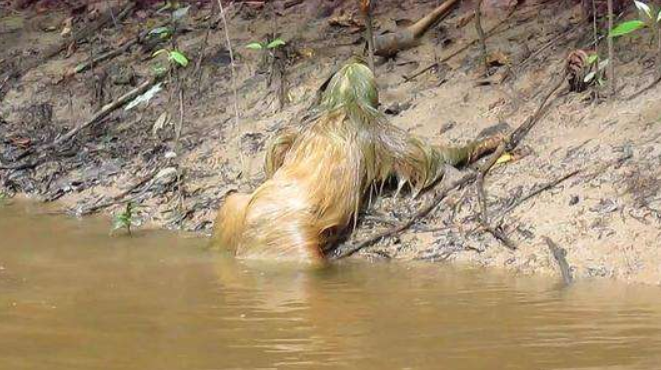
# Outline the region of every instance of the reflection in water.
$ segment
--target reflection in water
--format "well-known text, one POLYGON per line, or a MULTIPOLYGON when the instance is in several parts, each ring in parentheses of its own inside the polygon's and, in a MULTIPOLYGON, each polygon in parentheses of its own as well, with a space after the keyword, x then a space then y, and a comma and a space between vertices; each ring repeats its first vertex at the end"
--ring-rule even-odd
POLYGON ((29 205, 20 204, 0 209, 0 369, 138 369, 339 368, 362 369, 405 368, 489 369, 653 369, 661 359, 661 293, 656 287, 627 287, 605 282, 579 283, 567 289, 559 289, 555 282, 433 264, 416 265, 345 263, 318 270, 284 265, 248 264, 202 250, 207 241, 157 232, 141 232, 135 238, 108 237, 106 220, 78 220, 40 215, 29 205))

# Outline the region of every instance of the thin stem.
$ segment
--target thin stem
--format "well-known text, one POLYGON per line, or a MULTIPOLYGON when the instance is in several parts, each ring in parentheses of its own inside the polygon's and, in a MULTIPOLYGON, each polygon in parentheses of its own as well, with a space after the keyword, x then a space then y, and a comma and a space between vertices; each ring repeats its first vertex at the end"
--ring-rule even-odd
POLYGON ((368 60, 369 66, 373 73, 375 73, 375 63, 374 59, 375 49, 375 41, 374 37, 372 20, 371 9, 371 1, 368 0, 363 0, 363 4, 367 1, 367 6, 363 6, 362 12, 363 12, 366 29, 366 33, 368 48, 369 58, 368 60))
POLYGON ((201 67, 205 52, 208 45, 208 41, 214 21, 217 8, 216 3, 212 3, 209 15, 209 22, 208 27, 206 31, 200 51, 199 56, 196 62, 195 69, 193 73, 193 77, 196 82, 196 89, 198 95, 201 90, 201 85, 202 74, 201 67))
MULTIPOLYGON (((179 200, 178 205, 179 212, 183 214, 184 204, 184 198, 185 196, 183 188, 181 158, 181 145, 180 140, 183 128, 184 122, 184 95, 183 86, 181 81, 179 81, 179 122, 177 126, 175 136, 175 149, 177 165, 177 173, 176 171, 177 181, 178 196, 179 200)), ((178 226, 183 227, 183 222, 178 226)))
POLYGON ((105 0, 107 8, 108 7, 110 14, 114 27, 115 28, 119 27, 118 26, 118 23, 116 17, 115 17, 113 9, 110 3, 109 4, 109 0, 105 0))
POLYGON ((484 69, 484 75, 487 76, 489 75, 489 69, 487 52, 486 43, 486 38, 485 33, 482 27, 481 20, 481 10, 482 0, 478 0, 475 7, 475 26, 479 41, 481 57, 484 69))
POLYGON ((592 14, 594 42, 594 46, 595 50, 598 56, 599 52, 598 48, 599 40, 598 34, 597 17, 597 12, 595 0, 592 0, 592 14))
MULTIPOLYGON (((661 23, 657 23, 657 79, 661 79, 661 23)), ((661 12, 661 10, 658 11, 661 12)))
POLYGON ((235 124, 237 128, 239 125, 239 119, 238 96, 237 90, 236 77, 235 62, 231 43, 224 8, 221 0, 217 0, 223 25, 226 42, 229 53, 231 66, 231 75, 234 100, 235 120, 235 124))
MULTIPOLYGON (((608 55, 609 59, 608 66, 608 76, 610 95, 613 96, 615 95, 616 86, 614 65, 615 63, 613 41, 613 37, 608 37, 608 55)), ((612 31, 613 27, 613 21, 614 17, 613 10, 613 0, 607 0, 608 14, 608 34, 610 35, 612 31)))

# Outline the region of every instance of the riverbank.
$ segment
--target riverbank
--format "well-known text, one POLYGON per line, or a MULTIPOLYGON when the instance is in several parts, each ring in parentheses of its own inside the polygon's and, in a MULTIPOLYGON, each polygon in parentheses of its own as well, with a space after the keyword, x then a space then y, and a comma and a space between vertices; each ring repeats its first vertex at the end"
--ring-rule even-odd
MULTIPOLYGON (((154 46, 141 43, 83 73, 66 74, 80 63, 118 47, 142 30, 154 28, 167 21, 167 13, 143 8, 27 71, 7 90, 0 106, 0 160, 5 167, 27 164, 26 168, 0 170, 3 191, 29 194, 32 198, 60 204, 72 213, 119 213, 127 200, 136 204, 139 217, 156 226, 210 234, 216 210, 230 190, 253 190, 263 179, 261 168, 264 145, 275 130, 298 121, 326 77, 351 54, 362 51, 360 21, 348 5, 324 1, 324 6, 298 5, 289 8, 234 5, 227 9, 228 30, 235 57, 235 84, 221 20, 207 7, 188 11, 175 41, 192 62, 178 73, 184 92, 181 105, 175 82, 169 84, 148 103, 127 111, 122 107, 49 152, 16 160, 22 153, 46 145, 151 76, 153 50, 172 47, 169 42, 154 46), (249 42, 264 41, 274 32, 288 44, 275 52, 280 59, 272 64, 265 53, 244 48, 249 42), (234 109, 234 84, 237 88, 239 117, 237 125, 234 109), (181 137, 175 140, 180 114, 183 118, 181 137)), ((474 185, 451 193, 433 213, 405 232, 362 251, 357 256, 375 259, 438 260, 506 268, 522 273, 557 275, 561 272, 544 238, 548 237, 564 250, 572 278, 602 277, 661 285, 661 196, 661 84, 631 100, 626 99, 654 80, 654 56, 646 33, 616 41, 618 84, 618 97, 604 100, 591 89, 581 93, 561 92, 514 156, 516 160, 495 166, 485 180, 487 205, 493 224, 502 219, 501 230, 518 248, 513 252, 479 226, 477 194, 474 185), (576 171, 574 175, 509 210, 510 206, 534 190, 576 171)), ((593 38, 592 25, 581 20, 579 5, 522 3, 508 18, 506 11, 489 12, 483 28, 493 30, 487 42, 493 75, 485 80, 480 72, 479 50, 475 45, 449 58, 476 37, 472 23, 466 23, 473 4, 463 3, 427 34, 418 47, 399 53, 396 59, 376 64, 382 104, 392 122, 439 145, 464 143, 490 128, 516 127, 532 114, 564 68, 566 55, 577 48, 587 48, 593 38), (441 65, 407 82, 406 78, 445 58, 441 65)), ((4 11, 0 24, 3 71, 24 64, 60 42, 71 11, 56 8, 40 13, 30 9, 22 12, 4 11)), ((433 195, 429 191, 418 199, 392 198, 392 193, 376 200, 353 237, 357 240, 404 220, 433 195)), ((436 2, 398 3, 385 1, 376 8, 376 27, 381 31, 410 23, 429 12, 436 2)))

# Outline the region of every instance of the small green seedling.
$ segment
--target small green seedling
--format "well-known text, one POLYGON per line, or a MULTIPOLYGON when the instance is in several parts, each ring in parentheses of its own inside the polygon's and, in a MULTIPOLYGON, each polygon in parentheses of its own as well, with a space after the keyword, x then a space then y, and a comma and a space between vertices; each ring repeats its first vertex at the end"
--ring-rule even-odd
POLYGON ((261 52, 261 62, 264 65, 271 62, 275 57, 274 51, 287 43, 279 37, 268 42, 252 42, 246 45, 247 49, 253 50, 261 52))
POLYGON ((246 48, 253 50, 260 51, 267 50, 271 50, 275 49, 284 45, 286 45, 286 42, 280 38, 277 38, 269 42, 252 42, 247 45, 246 44, 246 48))
POLYGON ((186 67, 189 63, 188 58, 181 51, 175 50, 164 49, 160 49, 152 54, 152 57, 156 57, 163 54, 167 55, 169 61, 182 67, 186 67))
POLYGON ((639 14, 639 19, 632 20, 621 23, 611 30, 609 37, 613 38, 626 35, 643 28, 647 27, 653 30, 657 30, 661 25, 661 9, 653 9, 654 5, 651 7, 647 4, 640 1, 634 0, 634 3, 638 10, 639 14))
POLYGON ((128 235, 132 235, 132 227, 135 223, 133 211, 133 206, 131 202, 127 202, 126 206, 124 211, 116 215, 113 221, 113 226, 111 230, 111 234, 120 229, 124 229, 127 231, 128 235))
MULTIPOLYGON (((160 55, 166 55, 169 62, 171 64, 177 65, 184 68, 188 66, 189 60, 183 52, 176 50, 172 50, 164 48, 158 50, 152 54, 152 58, 155 58, 160 55)), ((161 63, 157 62, 151 67, 152 71, 156 76, 160 76, 165 74, 169 69, 161 63)))

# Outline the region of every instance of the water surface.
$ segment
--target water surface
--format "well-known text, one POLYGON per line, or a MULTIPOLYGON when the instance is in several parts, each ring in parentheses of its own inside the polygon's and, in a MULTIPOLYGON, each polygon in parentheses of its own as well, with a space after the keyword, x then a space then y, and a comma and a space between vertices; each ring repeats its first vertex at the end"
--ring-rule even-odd
POLYGON ((0 369, 288 369, 661 369, 661 289, 656 287, 624 286, 609 282, 585 282, 563 289, 554 281, 485 271, 453 268, 445 264, 345 263, 322 270, 308 270, 276 265, 246 265, 203 250, 206 240, 160 232, 139 232, 134 237, 108 236, 109 221, 44 215, 44 208, 15 201, 10 205, 0 205, 0 369))

